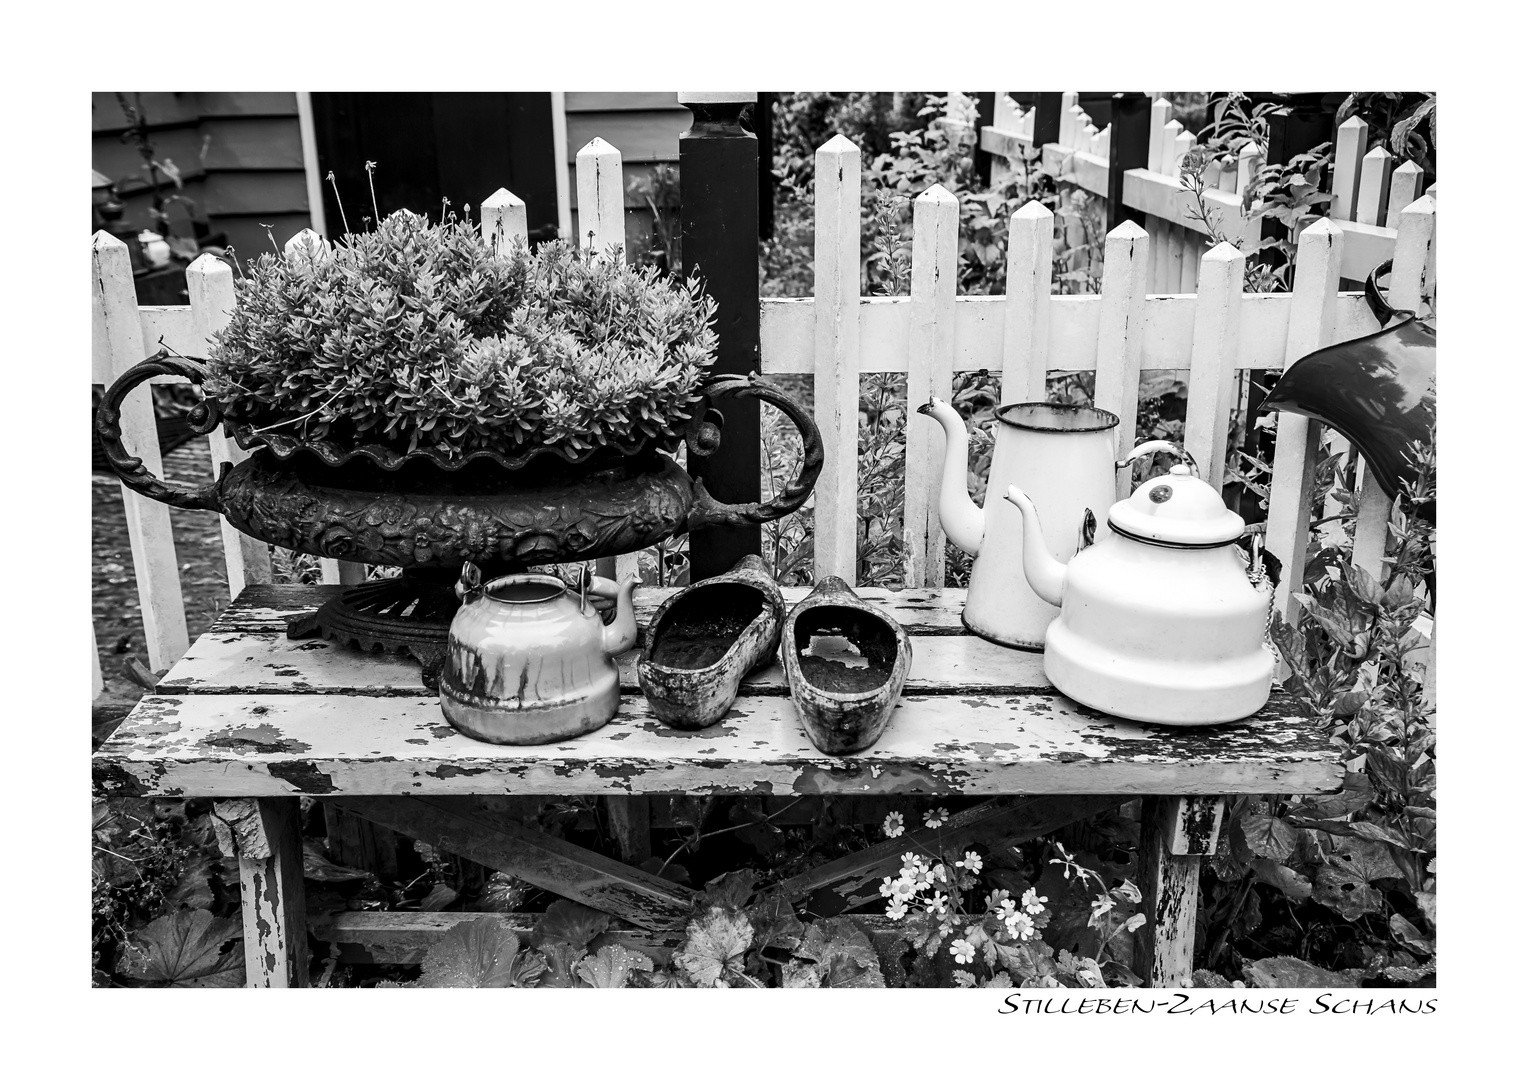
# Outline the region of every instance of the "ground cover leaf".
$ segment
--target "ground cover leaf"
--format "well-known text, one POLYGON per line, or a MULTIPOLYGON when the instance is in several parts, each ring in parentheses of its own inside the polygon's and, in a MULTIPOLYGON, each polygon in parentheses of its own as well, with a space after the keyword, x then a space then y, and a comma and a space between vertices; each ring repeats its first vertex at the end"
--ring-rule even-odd
POLYGON ((1355 987, 1359 982, 1349 974, 1330 971, 1291 956, 1277 956, 1257 961, 1245 967, 1244 972, 1249 986, 1260 988, 1332 988, 1355 987))
POLYGON ((608 929, 611 921, 608 914, 570 900, 560 900, 550 905, 536 926, 537 944, 569 943, 577 952, 583 952, 594 938, 608 929))
POLYGON ((520 950, 520 938, 503 920, 493 915, 485 915, 469 922, 457 924, 429 949, 422 961, 419 985, 425 987, 504 987, 513 985, 517 973, 515 962, 520 950))
POLYGON ((699 987, 730 986, 729 979, 742 977, 744 970, 745 953, 753 940, 753 929, 746 914, 712 908, 701 917, 690 922, 687 928, 687 941, 674 955, 675 964, 699 987))
POLYGON ((609 944, 600 948, 595 956, 585 956, 578 964, 576 970, 580 978, 589 985, 596 988, 620 988, 626 986, 631 973, 637 970, 653 971, 653 961, 644 954, 633 952, 617 944, 609 944))
POLYGON ((795 950, 797 956, 811 960, 817 967, 820 987, 831 988, 885 987, 885 983, 875 949, 869 938, 851 919, 842 917, 819 920, 809 925, 800 945, 795 950))
POLYGON ((151 985, 171 987, 229 987, 244 983, 243 956, 228 945, 241 936, 239 923, 232 919, 217 918, 205 909, 182 909, 153 920, 134 935, 119 961, 118 973, 151 985))

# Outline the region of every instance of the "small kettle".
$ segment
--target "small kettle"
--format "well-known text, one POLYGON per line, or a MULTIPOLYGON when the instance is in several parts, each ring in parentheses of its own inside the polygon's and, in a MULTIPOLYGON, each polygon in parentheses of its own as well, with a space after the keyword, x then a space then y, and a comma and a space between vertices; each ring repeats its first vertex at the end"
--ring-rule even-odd
POLYGON ((1168 474, 1144 481, 1130 497, 1113 504, 1107 515, 1108 532, 1064 564, 1050 554, 1034 504, 1020 488, 1009 486, 1006 498, 1022 512, 1025 535, 1022 565, 1034 592, 1061 608, 1044 637, 1044 672, 1055 687, 1080 703, 1122 718, 1171 725, 1204 725, 1232 721, 1255 713, 1269 700, 1276 657, 1264 641, 1273 597, 1256 547, 1249 561, 1235 543, 1244 533, 1244 520, 1225 507, 1219 492, 1201 479, 1186 451, 1176 451, 1188 462, 1174 465, 1168 474))
POLYGON ((452 726, 473 738, 494 743, 524 745, 564 740, 601 727, 615 715, 621 694, 615 657, 636 645, 637 629, 632 601, 635 578, 620 584, 585 572, 575 593, 559 577, 532 573, 510 574, 483 584, 478 566, 467 561, 455 589, 463 601, 450 626, 446 657, 439 682, 442 711, 452 726), (590 594, 616 598, 615 621, 606 626, 590 600, 590 594))

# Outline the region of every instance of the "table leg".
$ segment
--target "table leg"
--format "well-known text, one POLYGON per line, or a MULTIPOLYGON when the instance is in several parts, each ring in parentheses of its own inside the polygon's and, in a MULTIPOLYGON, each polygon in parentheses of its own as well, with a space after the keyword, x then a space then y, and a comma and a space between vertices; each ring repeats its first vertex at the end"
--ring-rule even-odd
POLYGON ((608 820, 621 860, 628 865, 638 866, 652 855, 651 844, 651 816, 650 797, 645 795, 617 795, 604 797, 608 813, 608 820))
POLYGON ((1147 918, 1136 939, 1137 973, 1149 987, 1188 987, 1192 984, 1194 934, 1198 902, 1200 858, 1215 851, 1226 799, 1219 796, 1144 797, 1141 815, 1140 869, 1143 911, 1147 918))
POLYGON ((300 826, 300 805, 298 797, 273 797, 269 798, 222 800, 215 802, 213 816, 220 846, 226 854, 237 856, 239 863, 247 987, 294 987, 307 985, 309 965, 300 826))

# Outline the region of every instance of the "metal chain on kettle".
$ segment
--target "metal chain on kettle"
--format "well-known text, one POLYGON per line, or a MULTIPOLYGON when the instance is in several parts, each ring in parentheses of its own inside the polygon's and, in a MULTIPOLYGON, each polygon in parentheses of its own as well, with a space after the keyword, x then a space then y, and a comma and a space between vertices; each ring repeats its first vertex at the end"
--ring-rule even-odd
POLYGON ((1251 551, 1246 571, 1249 581, 1260 592, 1266 591, 1267 603, 1263 642, 1265 647, 1277 653, 1271 632, 1273 623, 1275 588, 1267 571, 1262 557, 1263 545, 1263 532, 1249 529, 1251 551))

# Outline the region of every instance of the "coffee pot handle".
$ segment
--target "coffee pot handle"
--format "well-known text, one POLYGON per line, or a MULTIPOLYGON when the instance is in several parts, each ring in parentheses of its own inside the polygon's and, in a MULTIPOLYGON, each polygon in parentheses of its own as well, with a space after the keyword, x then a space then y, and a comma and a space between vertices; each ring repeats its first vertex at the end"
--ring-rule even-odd
POLYGON ((1140 458, 1150 454, 1165 452, 1173 455, 1188 466, 1195 477, 1200 475, 1198 466, 1191 454, 1181 445, 1170 441, 1157 439, 1145 441, 1136 446, 1121 459, 1115 462, 1115 469, 1127 467, 1140 458))

